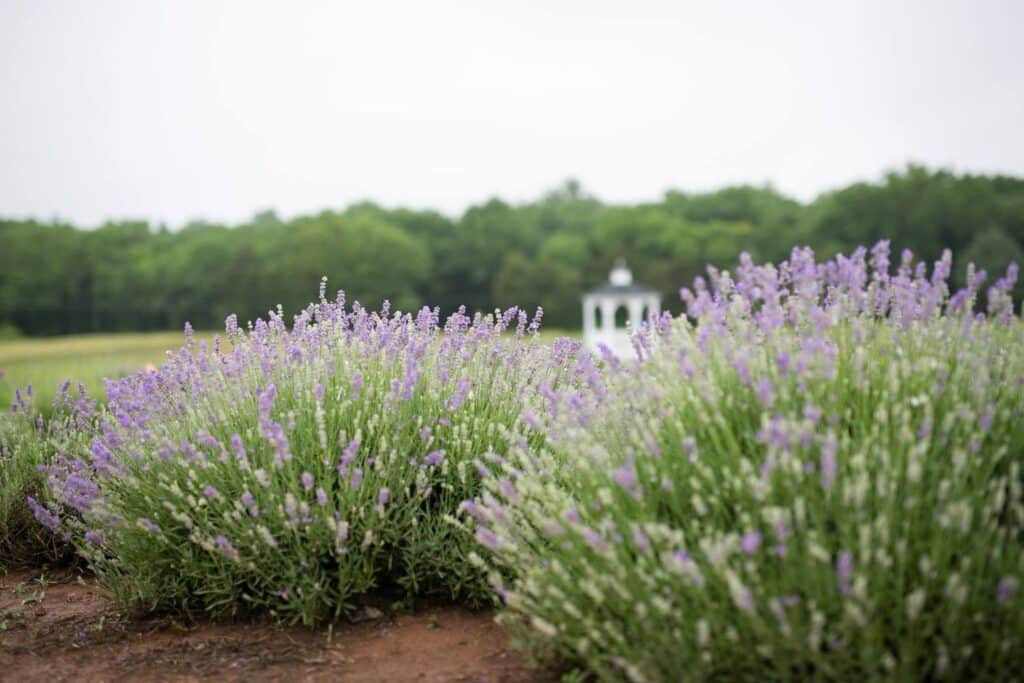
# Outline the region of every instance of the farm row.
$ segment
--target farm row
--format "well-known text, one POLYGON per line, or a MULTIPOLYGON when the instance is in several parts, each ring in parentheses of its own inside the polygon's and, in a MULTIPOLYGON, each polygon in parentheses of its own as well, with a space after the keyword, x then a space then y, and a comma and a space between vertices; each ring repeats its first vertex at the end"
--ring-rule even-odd
POLYGON ((197 341, 188 329, 184 346, 153 372, 138 372, 108 384, 103 405, 67 385, 45 419, 22 394, 2 426, 0 547, 11 565, 74 550, 122 605, 149 611, 204 611, 214 616, 270 615, 282 621, 321 625, 353 613, 381 594, 494 608, 519 647, 536 658, 575 667, 602 680, 929 679, 1006 679, 1024 663, 1024 420, 1024 329, 1013 309, 1016 266, 985 291, 983 274, 968 268, 966 288, 949 292, 950 254, 929 268, 905 252, 894 265, 885 242, 823 263, 801 248, 780 265, 755 265, 745 254, 732 271, 713 269, 682 292, 688 316, 658 318, 635 335, 636 362, 584 353, 575 339, 538 337, 540 318, 516 309, 490 315, 372 312, 326 292, 287 323, 280 311, 246 329, 230 316, 223 337, 197 341))

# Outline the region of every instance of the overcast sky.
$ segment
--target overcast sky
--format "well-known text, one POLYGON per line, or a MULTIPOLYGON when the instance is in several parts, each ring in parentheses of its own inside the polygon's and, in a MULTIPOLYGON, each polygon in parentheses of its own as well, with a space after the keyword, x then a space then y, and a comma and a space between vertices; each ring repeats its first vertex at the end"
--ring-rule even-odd
POLYGON ((0 216, 59 218, 90 226, 109 218, 142 218, 177 226, 193 218, 237 222, 268 206, 287 216, 342 206, 359 199, 460 213, 466 206, 495 194, 512 201, 530 200, 571 175, 603 200, 656 200, 665 189, 705 190, 731 183, 769 183, 800 199, 916 161, 966 171, 1024 173, 1024 1, 695 2, 623 0, 454 2, 448 0, 301 2, 0 0, 0 216))

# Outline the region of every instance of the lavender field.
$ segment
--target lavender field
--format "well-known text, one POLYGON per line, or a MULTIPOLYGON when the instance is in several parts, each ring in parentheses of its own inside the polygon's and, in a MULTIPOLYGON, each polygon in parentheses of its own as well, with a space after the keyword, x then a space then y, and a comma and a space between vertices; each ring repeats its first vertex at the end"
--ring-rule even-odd
POLYGON ((991 278, 964 262, 966 286, 951 292, 952 254, 927 264, 881 243, 826 260, 798 247, 780 264, 756 264, 746 255, 679 290, 684 314, 664 313, 634 335, 635 359, 588 354, 573 337, 540 335, 543 312, 512 309, 492 313, 368 310, 322 284, 317 299, 295 315, 279 310, 249 325, 230 315, 221 335, 199 338, 187 327, 182 346, 151 372, 139 370, 105 384, 101 396, 65 385, 47 410, 23 391, 0 425, 0 562, 12 568, 77 555, 120 605, 140 613, 202 614, 320 626, 354 614, 383 595, 414 605, 428 599, 493 610, 520 650, 578 680, 1009 680, 1024 662, 1024 329, 1014 307, 1017 266, 991 278))

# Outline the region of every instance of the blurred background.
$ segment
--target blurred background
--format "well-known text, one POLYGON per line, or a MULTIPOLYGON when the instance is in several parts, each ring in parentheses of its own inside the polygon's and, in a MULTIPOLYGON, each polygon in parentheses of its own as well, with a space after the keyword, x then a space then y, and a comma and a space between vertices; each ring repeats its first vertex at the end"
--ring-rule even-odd
MULTIPOLYGON (((218 328, 231 311, 248 321, 280 303, 291 313, 315 297, 321 276, 373 309, 386 297, 398 308, 544 306, 546 326, 573 331, 581 324, 580 294, 605 280, 614 260, 625 257, 637 280, 659 289, 669 310, 680 310, 678 290, 711 263, 730 267, 743 249, 759 261, 783 259, 794 245, 811 245, 822 258, 885 238, 929 261, 951 247, 959 283, 968 260, 999 274, 1024 248, 1024 40, 1024 4, 1015 1, 857 2, 429 2, 215 2, 3 0, 0 14, 0 337, 24 339, 0 351, 0 369, 42 363, 27 337, 178 330, 187 319, 199 330, 218 328)), ((98 354, 128 343, 141 337, 104 338, 98 354)), ((149 350, 123 363, 133 369, 149 350)), ((48 347, 60 358, 72 347, 48 347)))

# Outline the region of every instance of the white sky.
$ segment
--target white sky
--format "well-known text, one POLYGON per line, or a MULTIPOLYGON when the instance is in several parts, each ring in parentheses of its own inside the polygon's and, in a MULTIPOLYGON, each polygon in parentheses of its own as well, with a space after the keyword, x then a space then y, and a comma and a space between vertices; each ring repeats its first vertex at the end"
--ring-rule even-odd
POLYGON ((1024 1, 681 2, 621 1, 454 2, 450 0, 299 2, 0 0, 0 216, 58 217, 88 226, 109 218, 142 218, 177 226, 193 218, 237 222, 268 206, 285 216, 341 207, 358 198, 457 213, 495 193, 511 201, 531 199, 572 175, 605 201, 655 200, 666 189, 704 190, 738 182, 769 183, 801 199, 914 161, 966 171, 1024 173, 1024 1))

